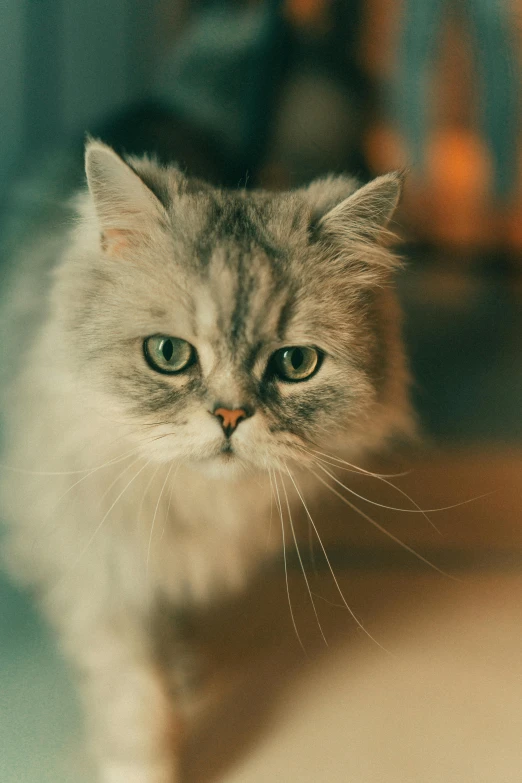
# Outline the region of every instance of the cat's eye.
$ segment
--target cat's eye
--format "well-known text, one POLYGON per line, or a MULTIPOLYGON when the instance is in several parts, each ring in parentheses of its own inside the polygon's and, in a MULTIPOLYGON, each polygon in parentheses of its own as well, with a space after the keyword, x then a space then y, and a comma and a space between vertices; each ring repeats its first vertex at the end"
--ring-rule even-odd
POLYGON ((280 348, 273 356, 273 364, 275 371, 280 378, 287 381, 302 381, 312 376, 319 366, 321 356, 318 350, 312 347, 296 346, 280 348))
POLYGON ((182 339, 165 335, 155 335, 147 338, 144 342, 144 352, 146 360, 153 369, 159 372, 170 374, 178 373, 186 369, 195 361, 196 353, 192 345, 186 341, 182 339))

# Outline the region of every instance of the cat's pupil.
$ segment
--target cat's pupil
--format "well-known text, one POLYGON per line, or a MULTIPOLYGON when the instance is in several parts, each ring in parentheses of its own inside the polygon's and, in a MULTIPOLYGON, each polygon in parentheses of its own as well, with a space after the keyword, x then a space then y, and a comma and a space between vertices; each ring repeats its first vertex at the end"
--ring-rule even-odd
POLYGON ((162 346, 162 350, 163 356, 166 361, 170 361, 173 355, 174 350, 172 340, 165 340, 162 346))
POLYGON ((298 370, 302 364, 304 359, 303 353, 300 348, 295 348, 291 353, 291 358, 290 356, 292 367, 293 365, 294 370, 298 370))

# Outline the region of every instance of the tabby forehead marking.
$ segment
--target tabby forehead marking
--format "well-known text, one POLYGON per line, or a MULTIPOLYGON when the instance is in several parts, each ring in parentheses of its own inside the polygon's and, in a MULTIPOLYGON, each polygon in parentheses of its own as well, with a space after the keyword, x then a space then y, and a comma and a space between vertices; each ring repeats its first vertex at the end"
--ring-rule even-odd
POLYGON ((263 335, 273 340, 277 335, 277 326, 280 316, 282 293, 277 294, 277 287, 269 260, 262 257, 256 257, 255 263, 251 257, 246 257, 236 248, 219 247, 214 251, 205 280, 199 281, 194 293, 199 338, 221 346, 221 351, 231 351, 236 355, 250 351, 252 345, 263 335))

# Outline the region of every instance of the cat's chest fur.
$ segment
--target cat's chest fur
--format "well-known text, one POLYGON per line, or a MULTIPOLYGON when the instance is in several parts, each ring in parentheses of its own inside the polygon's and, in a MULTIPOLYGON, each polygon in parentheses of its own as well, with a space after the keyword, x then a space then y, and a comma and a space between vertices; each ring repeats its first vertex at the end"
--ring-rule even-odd
POLYGON ((181 467, 164 485, 164 472, 155 482, 155 492, 151 493, 145 512, 135 522, 139 531, 133 545, 135 557, 145 562, 145 577, 153 580, 158 591, 177 603, 189 600, 207 600, 222 591, 234 590, 243 586, 256 563, 267 554, 270 544, 274 546, 278 536, 270 533, 271 488, 266 476, 244 477, 231 481, 213 477, 181 467), (158 504, 158 491, 163 494, 158 504))

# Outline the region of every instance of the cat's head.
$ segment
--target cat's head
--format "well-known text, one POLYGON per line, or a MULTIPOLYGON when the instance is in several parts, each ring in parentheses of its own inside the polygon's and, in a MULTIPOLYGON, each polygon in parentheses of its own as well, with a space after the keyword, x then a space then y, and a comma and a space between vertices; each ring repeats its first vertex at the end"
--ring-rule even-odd
POLYGON ((80 382, 109 421, 125 422, 149 459, 181 461, 208 469, 242 467, 263 468, 304 461, 309 449, 331 449, 340 445, 354 453, 381 445, 389 436, 410 426, 406 372, 400 335, 400 319, 391 283, 397 260, 383 245, 383 234, 400 196, 401 176, 391 173, 361 187, 347 177, 328 177, 290 193, 223 191, 187 177, 175 167, 164 168, 147 159, 123 160, 100 142, 89 142, 85 155, 89 188, 75 242, 59 274, 58 295, 80 382))

